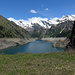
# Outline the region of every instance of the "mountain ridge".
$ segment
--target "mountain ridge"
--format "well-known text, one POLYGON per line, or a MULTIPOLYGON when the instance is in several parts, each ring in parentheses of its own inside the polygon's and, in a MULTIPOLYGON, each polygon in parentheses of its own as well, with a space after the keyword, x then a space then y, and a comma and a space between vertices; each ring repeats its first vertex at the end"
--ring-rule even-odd
MULTIPOLYGON (((38 20, 38 21, 34 20, 34 22, 32 22, 31 23, 29 22, 29 23, 26 23, 25 21, 22 20, 20 20, 16 22, 14 21, 15 23, 17 23, 17 25, 18 25, 23 28, 26 29, 31 34, 32 38, 33 36, 35 37, 37 37, 37 35, 40 35, 38 37, 46 37, 47 36, 47 37, 66 37, 71 32, 73 26, 73 23, 75 19, 75 14, 70 16, 68 15, 63 17, 63 18, 59 18, 59 19, 57 19, 56 21, 53 21, 53 20, 38 20), (36 34, 38 34, 36 35, 36 34), (34 36, 35 35, 35 36, 34 36)), ((13 21, 12 19, 8 19, 8 20, 13 21)))
POLYGON ((29 28, 33 28, 33 27, 37 22, 38 24, 39 25, 44 28, 48 29, 51 28, 51 25, 55 25, 56 27, 56 25, 66 21, 74 21, 75 19, 75 14, 70 16, 68 15, 63 17, 56 20, 57 21, 49 20, 40 20, 32 22, 26 23, 22 20, 18 20, 16 23, 13 19, 8 18, 8 20, 13 21, 18 25, 24 28, 25 29, 29 27, 29 28))

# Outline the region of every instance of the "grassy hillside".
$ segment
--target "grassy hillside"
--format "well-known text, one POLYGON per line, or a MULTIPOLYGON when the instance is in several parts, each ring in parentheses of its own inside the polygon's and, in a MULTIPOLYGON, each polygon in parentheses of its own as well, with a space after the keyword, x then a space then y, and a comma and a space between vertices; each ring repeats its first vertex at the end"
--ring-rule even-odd
POLYGON ((9 55, 0 55, 0 75, 75 75, 75 53, 51 53, 49 54, 23 54, 9 55))
POLYGON ((20 27, 15 24, 15 23, 8 20, 2 16, 0 14, 0 38, 6 37, 11 38, 9 37, 14 38, 12 37, 20 38, 25 38, 29 37, 29 35, 27 31, 20 27))

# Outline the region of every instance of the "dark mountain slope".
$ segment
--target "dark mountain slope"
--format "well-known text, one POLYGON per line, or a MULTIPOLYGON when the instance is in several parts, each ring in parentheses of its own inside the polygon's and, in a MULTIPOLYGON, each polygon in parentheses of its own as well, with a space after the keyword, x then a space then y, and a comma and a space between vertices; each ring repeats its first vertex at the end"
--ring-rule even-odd
POLYGON ((69 44, 67 45, 66 50, 67 52, 67 50, 71 51, 71 50, 75 51, 75 20, 74 23, 71 35, 69 44))
MULTIPOLYGON (((36 28, 36 29, 34 28, 32 29, 31 30, 30 29, 27 29, 27 31, 30 30, 31 33, 32 35, 32 37, 37 37, 37 35, 40 37, 67 37, 71 32, 72 31, 72 27, 73 27, 74 21, 69 21, 69 20, 62 22, 56 25, 51 25, 51 28, 50 29, 46 29, 39 26, 39 27, 36 28), (36 34, 38 34, 36 35, 36 34)), ((36 24, 34 26, 36 27, 36 24)), ((37 24, 38 25, 38 24, 37 24)))
POLYGON ((67 21, 60 23, 55 26, 53 26, 49 29, 47 33, 49 32, 50 36, 53 37, 66 37, 72 30, 72 29, 74 22, 72 21, 67 21))

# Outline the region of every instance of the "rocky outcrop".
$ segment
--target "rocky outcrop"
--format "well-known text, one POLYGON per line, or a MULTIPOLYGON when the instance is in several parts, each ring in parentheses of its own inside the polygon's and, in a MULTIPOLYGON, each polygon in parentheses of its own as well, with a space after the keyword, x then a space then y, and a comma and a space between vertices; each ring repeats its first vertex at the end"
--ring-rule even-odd
POLYGON ((74 23, 71 35, 70 40, 70 41, 66 47, 66 51, 75 51, 75 20, 74 23))
POLYGON ((64 39, 66 40, 59 40, 52 45, 54 47, 66 48, 66 46, 69 42, 69 39, 64 39))

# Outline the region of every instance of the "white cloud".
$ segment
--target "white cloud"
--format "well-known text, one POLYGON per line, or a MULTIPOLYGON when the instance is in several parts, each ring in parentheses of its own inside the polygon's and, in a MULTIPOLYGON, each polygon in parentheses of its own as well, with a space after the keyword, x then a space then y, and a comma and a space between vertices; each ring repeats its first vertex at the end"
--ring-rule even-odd
POLYGON ((47 10, 48 10, 48 8, 44 9, 47 10))
POLYGON ((31 13, 36 13, 38 12, 34 10, 30 10, 31 13))

